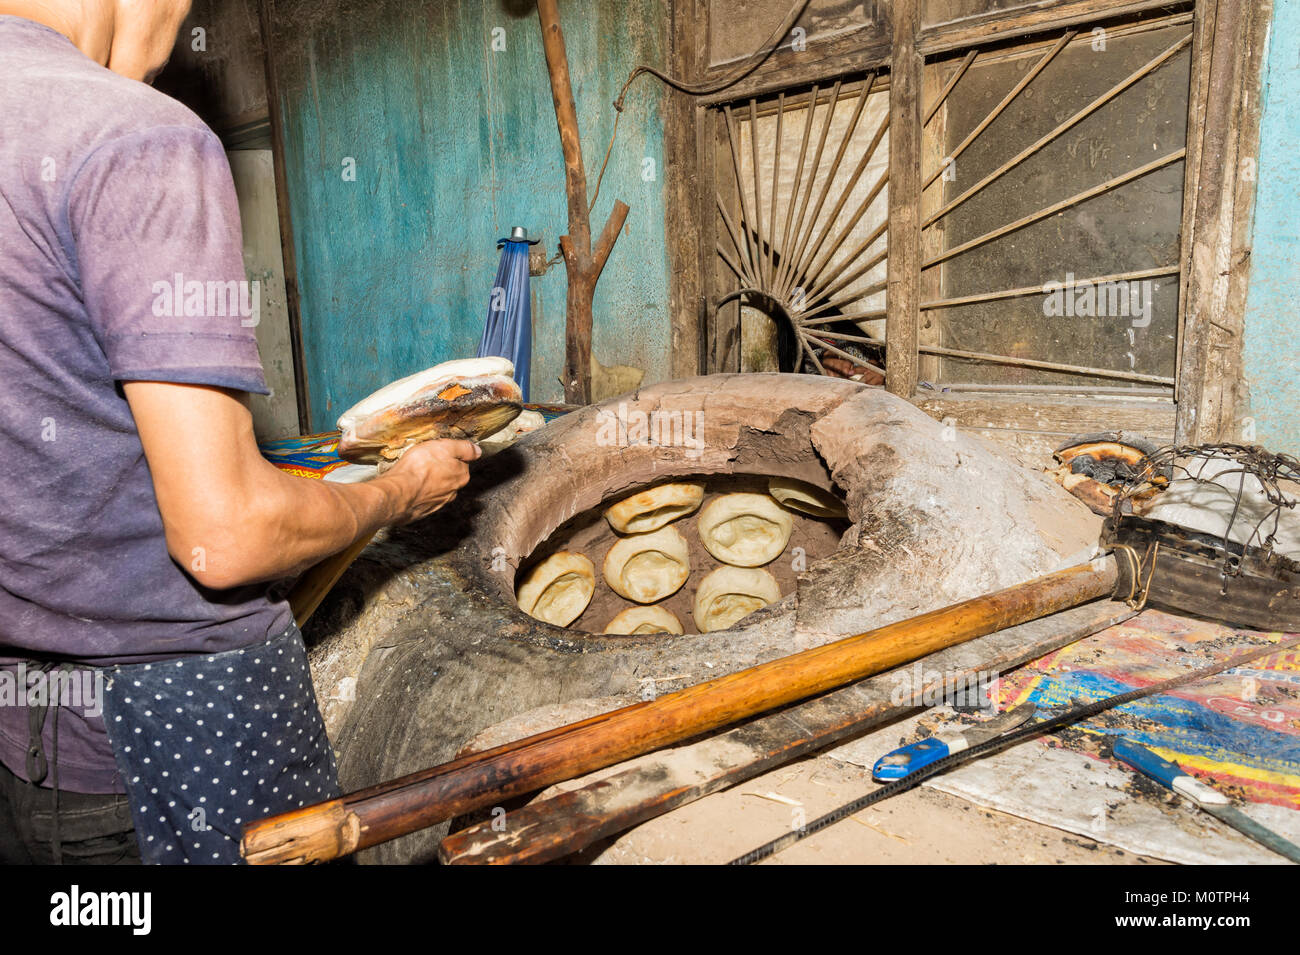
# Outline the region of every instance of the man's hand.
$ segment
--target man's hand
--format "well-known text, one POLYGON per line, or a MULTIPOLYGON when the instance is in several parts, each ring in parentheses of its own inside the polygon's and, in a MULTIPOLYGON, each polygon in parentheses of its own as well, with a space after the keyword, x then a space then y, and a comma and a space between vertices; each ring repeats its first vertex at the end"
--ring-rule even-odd
POLYGON ((411 505, 408 513, 393 523, 404 523, 427 516, 451 501, 459 490, 469 482, 469 471, 467 463, 481 457, 481 449, 469 440, 435 440, 421 443, 409 448, 382 477, 409 484, 411 505))
POLYGON ((413 447, 386 473, 368 482, 351 485, 293 477, 263 459, 257 447, 244 393, 205 386, 154 382, 125 382, 123 388, 135 420, 150 471, 171 557, 199 583, 214 590, 289 577, 384 526, 419 519, 445 505, 468 480, 467 462, 480 456, 478 447, 469 441, 434 441, 413 447))

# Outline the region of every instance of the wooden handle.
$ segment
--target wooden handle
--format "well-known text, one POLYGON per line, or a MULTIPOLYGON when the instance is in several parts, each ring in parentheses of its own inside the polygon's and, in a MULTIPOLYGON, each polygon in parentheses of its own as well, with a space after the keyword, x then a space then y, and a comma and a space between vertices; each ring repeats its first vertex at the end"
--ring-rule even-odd
POLYGON ((373 532, 356 541, 346 549, 322 560, 307 570, 294 584, 288 595, 288 599, 296 624, 301 628, 334 585, 374 536, 373 532))
POLYGON ((460 814, 541 789, 813 695, 823 693, 977 637, 1112 594, 1118 574, 1112 557, 1101 563, 1078 565, 1022 584, 759 665, 708 682, 468 756, 343 797, 341 810, 337 800, 250 824, 244 830, 242 853, 251 864, 326 860, 404 835, 460 814), (294 838, 286 840, 283 828, 292 819, 294 838))

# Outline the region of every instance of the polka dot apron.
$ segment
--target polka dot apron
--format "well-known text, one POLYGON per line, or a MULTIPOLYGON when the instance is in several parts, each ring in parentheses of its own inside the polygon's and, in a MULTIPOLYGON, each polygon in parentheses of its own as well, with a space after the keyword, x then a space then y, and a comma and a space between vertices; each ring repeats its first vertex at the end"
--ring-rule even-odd
POLYGON ((314 695, 301 634, 293 625, 287 632, 255 647, 159 663, 124 665, 109 669, 104 704, 105 725, 128 793, 142 860, 148 864, 237 864, 243 824, 339 796, 335 762, 314 695))

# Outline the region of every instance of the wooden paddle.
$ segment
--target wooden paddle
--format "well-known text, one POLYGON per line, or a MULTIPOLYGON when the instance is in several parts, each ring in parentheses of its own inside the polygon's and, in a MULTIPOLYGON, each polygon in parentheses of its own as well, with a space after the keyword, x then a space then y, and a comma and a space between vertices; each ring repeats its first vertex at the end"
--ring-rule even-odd
POLYGON ((373 532, 360 538, 344 550, 322 560, 303 573, 294 584, 287 598, 297 626, 300 630, 338 580, 374 537, 373 532))
POLYGON ((460 814, 538 790, 764 712, 849 684, 963 642, 1112 594, 1120 577, 1112 558, 1048 574, 1022 584, 759 665, 670 694, 471 755, 333 800, 246 825, 241 850, 249 864, 322 862, 404 835, 460 814))

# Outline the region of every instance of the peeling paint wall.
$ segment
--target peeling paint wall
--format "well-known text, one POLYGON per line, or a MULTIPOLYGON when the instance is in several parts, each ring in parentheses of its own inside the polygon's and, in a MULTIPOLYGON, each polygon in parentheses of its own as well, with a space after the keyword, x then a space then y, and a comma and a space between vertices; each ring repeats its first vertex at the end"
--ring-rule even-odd
POLYGON ((1296 293, 1300 277, 1300 153, 1296 148, 1296 131, 1300 129, 1300 3, 1277 0, 1265 64, 1253 245, 1243 347, 1244 372, 1249 392, 1249 415, 1239 440, 1300 455, 1300 348, 1296 293))
MULTIPOLYGON (((499 257, 495 241, 516 224, 541 237, 551 255, 567 225, 563 164, 535 4, 518 0, 365 0, 356 3, 283 0, 275 5, 275 39, 290 199, 298 263, 303 333, 314 428, 328 428, 340 412, 376 387, 436 362, 475 354, 499 257)), ((616 197, 630 204, 631 212, 597 289, 593 347, 598 361, 642 368, 647 383, 668 377, 670 333, 665 225, 662 88, 644 76, 632 88, 592 220, 598 233, 616 197)), ((632 67, 644 62, 662 68, 667 60, 668 0, 560 3, 591 189, 605 154, 614 118, 613 102, 632 67)), ((533 279, 533 400, 561 399, 566 277, 560 263, 533 279)))

